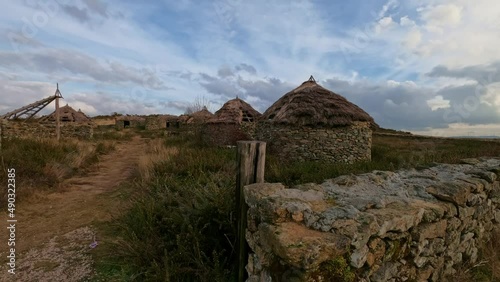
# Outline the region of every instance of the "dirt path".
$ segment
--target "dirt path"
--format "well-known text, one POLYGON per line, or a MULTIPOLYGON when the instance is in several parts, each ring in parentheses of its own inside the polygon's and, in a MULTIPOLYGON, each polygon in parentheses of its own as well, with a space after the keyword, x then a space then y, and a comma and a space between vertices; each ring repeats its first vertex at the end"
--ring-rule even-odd
MULTIPOLYGON (((96 170, 85 176, 72 178, 65 181, 62 186, 62 191, 39 196, 25 203, 21 202, 17 208, 16 241, 16 278, 8 274, 4 262, 0 267, 0 281, 76 281, 90 274, 91 270, 90 245, 94 240, 95 232, 88 227, 94 223, 108 220, 120 210, 123 201, 120 200, 120 193, 115 193, 120 184, 130 178, 139 161, 139 157, 144 154, 146 147, 146 140, 134 136, 132 140, 122 143, 118 143, 115 150, 109 154, 101 157, 96 170)), ((7 255, 5 246, 0 248, 3 263, 7 255)), ((1 242, 7 242, 7 232, 0 232, 1 242)))

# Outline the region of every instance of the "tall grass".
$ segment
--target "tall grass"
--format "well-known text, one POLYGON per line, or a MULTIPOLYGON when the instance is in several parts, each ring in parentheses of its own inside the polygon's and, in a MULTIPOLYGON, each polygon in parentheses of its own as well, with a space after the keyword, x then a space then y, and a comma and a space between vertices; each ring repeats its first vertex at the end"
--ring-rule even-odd
MULTIPOLYGON (((1 160, 0 167, 2 171, 0 174, 0 182, 6 183, 7 171, 8 168, 15 168, 16 171, 17 195, 19 199, 30 195, 35 191, 54 189, 65 179, 75 174, 84 172, 85 170, 98 161, 99 155, 106 153, 113 149, 113 144, 109 142, 102 142, 94 143, 69 139, 63 141, 59 143, 55 140, 49 139, 33 140, 35 139, 18 139, 14 138, 4 140, 2 145, 1 160)), ((5 188, 1 193, 2 200, 6 195, 5 188)))
POLYGON ((138 281, 231 281, 234 257, 233 246, 235 239, 234 205, 235 167, 235 151, 197 146, 178 146, 179 142, 189 142, 175 138, 169 138, 163 150, 156 141, 152 142, 152 148, 147 158, 151 163, 150 174, 143 174, 143 179, 135 184, 144 192, 135 199, 135 203, 120 221, 122 239, 119 244, 120 257, 133 267, 128 277, 134 277, 138 281), (171 154, 162 161, 155 155, 159 152, 171 154))

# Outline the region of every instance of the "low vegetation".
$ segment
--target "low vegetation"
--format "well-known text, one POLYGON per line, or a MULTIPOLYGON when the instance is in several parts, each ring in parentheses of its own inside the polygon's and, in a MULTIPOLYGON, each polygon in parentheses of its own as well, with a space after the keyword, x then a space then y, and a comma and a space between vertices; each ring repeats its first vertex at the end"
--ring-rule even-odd
MULTIPOLYGON (((185 139, 177 136, 169 136, 163 141, 153 140, 150 144, 150 152, 141 162, 139 169, 140 178, 134 185, 136 190, 143 191, 135 198, 133 206, 116 227, 116 232, 120 231, 120 240, 114 251, 120 250, 101 264, 108 273, 100 273, 109 281, 111 272, 116 280, 129 279, 139 281, 235 281, 235 262, 234 251, 235 237, 234 198, 236 149, 214 148, 200 144, 199 139, 194 137, 185 139)), ((346 165, 309 162, 303 163, 296 162, 286 163, 268 154, 266 168, 266 181, 271 182, 280 182, 290 185, 311 182, 320 182, 343 174, 368 172, 374 170, 394 170, 411 167, 428 167, 437 162, 457 163, 464 158, 500 155, 500 142, 487 142, 476 140, 435 139, 410 137, 378 136, 373 137, 372 161, 346 165)), ((492 270, 493 264, 489 263, 482 266, 492 270)), ((346 281, 352 280, 350 276, 342 274, 346 281)))
MULTIPOLYGON (((73 140, 64 140, 58 144, 55 140, 44 139, 40 140, 14 138, 3 140, 2 146, 0 168, 4 172, 0 174, 0 183, 7 183, 7 168, 16 168, 16 196, 19 201, 37 191, 57 188, 63 180, 73 175, 87 171, 92 165, 98 162, 99 156, 108 152, 114 148, 113 143, 103 141, 97 142, 93 142, 73 140)), ((6 196, 6 189, 2 189, 1 196, 3 200, 6 196)))
POLYGON ((114 256, 101 262, 98 268, 105 269, 106 273, 99 274, 106 280, 117 280, 132 279, 139 281, 233 281, 234 255, 233 248, 235 240, 234 191, 235 151, 231 149, 221 149, 205 147, 194 143, 189 139, 174 137, 162 142, 158 140, 149 141, 149 153, 140 160, 139 171, 140 178, 134 185, 134 189, 144 192, 135 196, 133 207, 114 225, 121 238, 114 249, 114 256), (114 267, 119 262, 126 261, 126 266, 114 267))

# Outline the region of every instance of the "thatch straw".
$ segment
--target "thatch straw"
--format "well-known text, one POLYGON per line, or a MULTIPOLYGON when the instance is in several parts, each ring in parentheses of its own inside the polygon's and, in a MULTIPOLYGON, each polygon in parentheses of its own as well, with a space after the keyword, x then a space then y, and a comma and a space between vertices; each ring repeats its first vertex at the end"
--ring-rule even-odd
POLYGON ((256 120, 262 115, 257 111, 249 104, 239 98, 235 98, 225 103, 215 114, 213 118, 208 121, 210 123, 235 123, 240 124, 243 122, 252 122, 256 120))
POLYGON ((202 110, 195 112, 190 115, 190 119, 186 122, 191 123, 203 123, 207 121, 215 115, 213 114, 204 106, 202 109, 202 110))
MULTIPOLYGON (((70 122, 84 123, 85 122, 91 122, 91 119, 84 113, 80 110, 76 111, 71 106, 67 105, 59 108, 59 112, 60 120, 70 122)), ((40 121, 55 121, 56 119, 56 111, 55 111, 49 115, 46 116, 41 118, 40 121)))
POLYGON ((294 125, 317 126, 343 126, 350 125, 356 121, 369 122, 372 126, 376 125, 372 117, 363 110, 343 97, 318 85, 314 80, 310 79, 291 91, 287 93, 266 110, 261 119, 265 121, 276 123, 294 125))

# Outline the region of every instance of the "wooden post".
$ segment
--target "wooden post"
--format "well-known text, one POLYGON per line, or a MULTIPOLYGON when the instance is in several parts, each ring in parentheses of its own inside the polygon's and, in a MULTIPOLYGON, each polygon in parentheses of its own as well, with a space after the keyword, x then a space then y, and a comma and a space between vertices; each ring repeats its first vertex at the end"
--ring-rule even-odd
POLYGON ((238 164, 236 197, 238 222, 237 235, 237 245, 238 275, 238 281, 243 282, 246 278, 246 274, 245 267, 247 263, 248 255, 248 247, 245 236, 247 223, 247 213, 248 207, 245 201, 243 187, 253 183, 260 183, 264 182, 266 144, 265 142, 257 141, 237 141, 237 158, 238 164))
POLYGON ((56 128, 56 140, 59 141, 60 139, 60 121, 59 104, 59 97, 57 92, 59 92, 58 87, 58 83, 57 86, 55 104, 55 110, 56 128))
POLYGON ((3 130, 4 124, 4 120, 0 118, 0 154, 2 151, 2 142, 4 134, 3 130))

